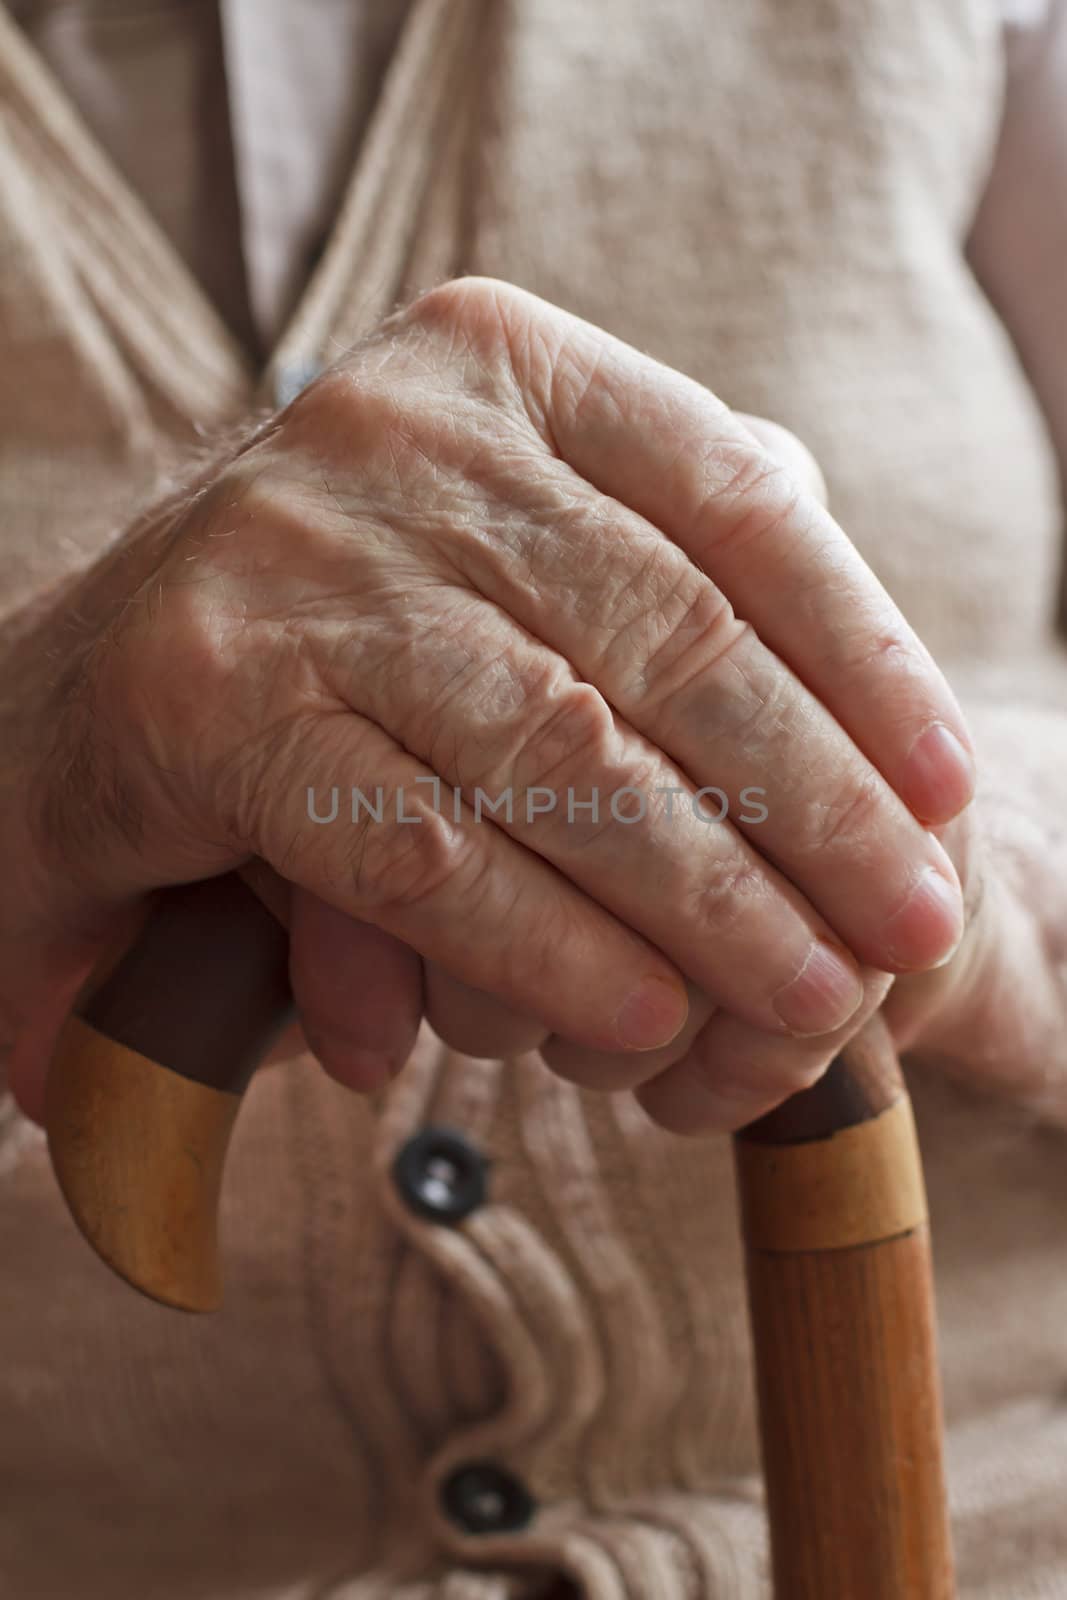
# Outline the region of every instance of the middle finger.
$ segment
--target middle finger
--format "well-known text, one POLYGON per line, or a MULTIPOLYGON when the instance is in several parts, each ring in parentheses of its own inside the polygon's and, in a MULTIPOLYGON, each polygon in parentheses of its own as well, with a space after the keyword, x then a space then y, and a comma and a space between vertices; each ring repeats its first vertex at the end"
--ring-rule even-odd
MULTIPOLYGON (((860 962, 893 973, 922 970, 949 956, 963 933, 959 880, 947 855, 819 699, 733 610, 723 593, 680 549, 643 518, 591 488, 563 462, 541 463, 535 476, 513 451, 503 460, 482 463, 483 514, 448 543, 447 555, 466 580, 566 658, 628 722, 681 766, 695 789, 711 785, 725 795, 731 821, 762 855, 795 884, 860 962)), ((701 809, 706 816, 724 804, 717 794, 701 809)))

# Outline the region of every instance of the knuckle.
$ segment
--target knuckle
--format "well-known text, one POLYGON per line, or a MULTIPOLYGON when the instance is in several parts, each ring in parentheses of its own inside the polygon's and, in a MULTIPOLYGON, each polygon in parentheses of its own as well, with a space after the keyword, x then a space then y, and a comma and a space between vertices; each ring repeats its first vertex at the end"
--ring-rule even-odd
POLYGON ((487 277, 473 276, 449 280, 423 293, 402 314, 402 326, 410 333, 427 338, 437 350, 437 362, 457 374, 461 390, 501 408, 544 435, 544 424, 538 394, 549 387, 558 313, 544 301, 512 284, 487 277))
POLYGON ((605 635, 601 649, 592 653, 593 670, 607 668, 623 690, 641 694, 652 686, 660 671, 669 669, 682 647, 717 626, 724 599, 678 548, 656 534, 651 540, 627 539, 621 563, 613 547, 617 524, 611 503, 590 507, 577 500, 574 538, 586 541, 593 559, 589 594, 579 596, 589 604, 593 620, 601 622, 605 635))
POLYGON ((459 756, 461 785, 469 795, 477 788, 497 795, 509 790, 512 804, 508 822, 537 819, 540 827, 553 830, 566 820, 570 845, 590 844, 619 818, 615 806, 636 822, 642 820, 635 799, 618 791, 635 790, 643 797, 653 787, 660 771, 655 752, 641 740, 620 728, 612 708, 592 684, 574 681, 561 689, 557 673, 548 673, 523 697, 520 711, 504 734, 498 721, 489 758, 473 744, 459 756), (547 790, 553 801, 532 811, 535 790, 547 790))
POLYGON ((613 709, 592 684, 575 683, 562 698, 553 697, 537 710, 515 763, 516 784, 523 793, 530 787, 597 789, 605 800, 613 791, 628 787, 640 788, 651 769, 651 763, 642 763, 631 742, 618 726, 613 709))
POLYGON ((507 674, 506 688, 499 680, 494 683, 495 704, 498 709, 506 693, 509 710, 502 718, 498 710, 493 719, 491 744, 476 738, 459 754, 463 786, 505 783, 524 787, 542 785, 584 758, 592 764, 607 748, 614 735, 614 716, 606 701, 591 684, 565 679, 557 667, 525 669, 520 663, 500 663, 500 670, 507 674))
POLYGON ((785 734, 797 715, 795 688, 790 678, 778 670, 766 671, 766 651, 747 622, 730 648, 721 652, 716 662, 716 668, 729 663, 735 670, 731 685, 733 693, 718 696, 714 737, 727 739, 738 756, 780 748, 785 734), (754 647, 745 662, 740 661, 745 646, 754 647))
POLYGON ((463 337, 493 343, 505 338, 520 301, 526 298, 514 285, 488 277, 472 275, 447 280, 420 294, 402 313, 402 322, 440 333, 459 334, 463 337))
POLYGON ((785 476, 782 466, 759 444, 745 439, 717 439, 704 453, 701 462, 704 479, 705 498, 709 503, 718 501, 747 500, 762 493, 768 484, 778 487, 785 476))
POLYGON ((760 859, 753 853, 739 851, 702 863, 700 882, 693 892, 691 906, 694 925, 699 928, 712 930, 717 937, 727 937, 753 906, 766 899, 767 879, 760 859))
POLYGON ((552 416, 557 419, 565 419, 571 427, 580 425, 588 413, 599 409, 621 418, 623 402, 621 393, 612 381, 611 365, 607 344, 596 340, 591 346, 588 338, 564 338, 555 352, 551 367, 550 406, 552 416))
POLYGON ((575 682, 561 695, 549 691, 540 703, 527 708, 528 735, 523 753, 532 781, 539 781, 569 769, 576 759, 601 768, 612 765, 618 758, 620 742, 612 709, 597 689, 591 684, 575 682))
POLYGON ((409 443, 418 455, 456 448, 451 436, 458 431, 464 452, 482 437, 489 407, 497 419, 506 414, 528 424, 524 354, 533 334, 535 298, 507 284, 486 278, 453 279, 426 291, 385 324, 377 336, 361 344, 307 387, 285 414, 291 437, 303 435, 312 451, 327 449, 334 459, 356 464, 400 451, 409 443))
POLYGON ((778 531, 786 523, 801 516, 802 494, 793 476, 759 446, 742 440, 719 441, 704 454, 700 463, 701 487, 699 503, 702 509, 698 519, 705 547, 719 552, 747 550, 778 531))
POLYGON ((927 669, 928 664, 923 658, 914 638, 909 638, 905 631, 883 626, 871 632, 866 632, 853 642, 845 642, 842 666, 849 673, 865 674, 872 670, 899 674, 904 683, 910 685, 927 669))
POLYGON ((819 463, 808 445, 791 430, 782 424, 762 416, 735 414, 756 436, 773 457, 825 505, 828 498, 827 486, 819 463))
POLYGON ((858 842, 868 840, 875 834, 883 808, 882 784, 877 774, 872 770, 857 776, 851 775, 830 801, 816 800, 809 802, 802 826, 802 843, 810 854, 836 850, 839 846, 851 851, 858 842))
POLYGON ((483 865, 483 857, 469 830, 405 794, 406 812, 420 817, 419 822, 406 824, 389 822, 385 827, 365 818, 355 836, 347 864, 360 909, 385 923, 447 899, 450 905, 459 897, 465 902, 476 896, 483 865))
MULTIPOLYGON (((708 715, 708 688, 743 657, 759 642, 750 622, 737 617, 729 601, 713 586, 703 582, 683 606, 680 615, 661 624, 658 638, 653 636, 643 660, 639 658, 630 691, 638 697, 643 711, 670 716, 673 709, 683 710, 695 694, 699 697, 701 714, 708 715)), ((733 694, 719 705, 720 715, 737 697, 733 694)), ((628 654, 632 662, 635 653, 632 642, 628 654)))

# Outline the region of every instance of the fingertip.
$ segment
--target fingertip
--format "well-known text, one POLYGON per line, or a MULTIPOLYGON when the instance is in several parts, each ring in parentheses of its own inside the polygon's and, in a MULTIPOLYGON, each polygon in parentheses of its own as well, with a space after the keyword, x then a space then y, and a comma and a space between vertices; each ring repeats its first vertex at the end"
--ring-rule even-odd
POLYGON ((973 800, 977 781, 975 755, 945 723, 935 722, 926 728, 914 742, 906 759, 901 797, 920 821, 935 825, 950 822, 973 800))
POLYGON ((814 939, 799 973, 772 997, 772 1006, 777 1016, 790 1033, 798 1037, 823 1035, 845 1025, 863 1003, 865 991, 859 967, 848 950, 822 939, 814 939))
POLYGON ((331 1077, 362 1093, 381 1087, 398 1071, 413 1049, 422 1015, 422 961, 410 947, 377 927, 354 919, 306 890, 295 891, 292 904, 290 973, 296 1001, 309 1046, 331 1077))
POLYGON ((373 1093, 387 1086, 399 1073, 406 1055, 399 1059, 394 1055, 385 1052, 363 1048, 346 1037, 336 1034, 319 1034, 313 1041, 309 1036, 309 1046, 319 1063, 329 1076, 346 1088, 361 1094, 373 1093))
POLYGON ((8 1087, 20 1112, 40 1127, 47 1128, 47 1083, 49 1070, 61 1032, 77 997, 81 984, 68 979, 61 987, 57 987, 46 1003, 42 1003, 30 1020, 21 1027, 9 1051, 7 1073, 8 1087))
POLYGON ((709 1077, 687 1056, 665 1071, 634 1089, 634 1097, 651 1121, 665 1131, 680 1137, 699 1138, 732 1132, 760 1114, 757 1101, 746 1103, 719 1095, 709 1077))
POLYGON ((22 1115, 43 1129, 45 1125, 45 1097, 46 1075, 42 1072, 28 1072, 16 1062, 13 1055, 9 1065, 8 1086, 15 1104, 22 1115))
POLYGON ((905 972, 921 971, 947 964, 960 945, 965 929, 962 893, 954 873, 951 883, 939 867, 927 867, 913 886, 907 899, 886 925, 885 933, 889 962, 884 964, 887 969, 905 972))
POLYGON ((681 978, 653 974, 642 979, 623 1001, 614 1018, 615 1046, 628 1051, 641 1051, 660 1048, 671 1043, 685 1026, 689 1009, 687 986, 681 978))

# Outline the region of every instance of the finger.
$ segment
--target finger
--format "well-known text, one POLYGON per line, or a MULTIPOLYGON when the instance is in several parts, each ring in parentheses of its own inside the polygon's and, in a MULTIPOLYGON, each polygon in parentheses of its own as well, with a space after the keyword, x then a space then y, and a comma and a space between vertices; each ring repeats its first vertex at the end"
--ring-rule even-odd
POLYGON ((715 1014, 699 1033, 688 1052, 659 1075, 642 1083, 635 1091, 636 1098, 654 1122, 672 1132, 690 1136, 736 1131, 818 1080, 834 1058, 883 1002, 894 980, 883 973, 866 972, 864 1003, 845 1028, 816 1040, 783 1040, 753 1029, 726 1014, 715 1014))
POLYGON ((294 882, 358 921, 370 922, 476 988, 496 995, 514 1010, 540 1018, 546 1029, 574 1036, 594 1048, 644 1049, 661 1044, 676 1034, 686 1018, 686 994, 682 979, 664 956, 498 828, 476 824, 470 808, 434 807, 432 793, 418 783, 427 770, 374 724, 339 708, 334 716, 315 711, 285 744, 300 754, 299 774, 275 773, 248 802, 220 801, 233 829, 244 831, 248 846, 294 882), (352 787, 363 797, 358 805, 348 803, 352 787))
POLYGON ((283 927, 289 930, 291 923, 293 886, 261 858, 253 857, 236 870, 242 880, 256 895, 283 927))
MULTIPOLYGON (((713 873, 707 893, 734 914, 745 884, 754 891, 744 915, 755 940, 747 955, 717 952, 728 967, 726 986, 697 946, 685 972, 722 1004, 758 1027, 772 1024, 756 1012, 760 987, 778 989, 803 969, 799 926, 791 934, 781 886, 796 885, 820 917, 808 935, 842 943, 862 962, 892 972, 922 970, 949 958, 963 934, 960 884, 949 857, 823 703, 728 605, 724 596, 681 550, 635 513, 594 493, 563 461, 536 462, 513 447, 481 469, 483 529, 512 523, 487 556, 485 534, 470 526, 450 541, 448 558, 470 585, 494 604, 491 611, 433 598, 449 619, 406 645, 411 671, 430 686, 444 674, 447 701, 430 690, 414 711, 398 685, 362 674, 348 690, 376 720, 396 730, 404 743, 467 785, 518 782, 608 797, 644 764, 648 790, 685 794, 669 818, 673 839, 650 834, 657 850, 617 879, 602 869, 621 829, 591 842, 589 832, 547 821, 530 842, 680 962, 656 911, 670 909, 676 939, 685 931, 686 874, 676 878, 680 896, 650 896, 648 876, 673 849, 690 850, 689 895, 696 861, 713 873), (580 726, 579 693, 573 693, 572 742, 583 758, 560 771, 565 703, 539 710, 534 691, 553 674, 552 660, 567 660, 631 726, 628 776, 621 728, 615 772, 590 714, 580 726), (493 703, 496 724, 449 762, 437 755, 449 726, 481 728, 493 703), (725 794, 732 826, 712 828, 716 839, 696 840, 725 794), (534 742, 507 764, 499 755, 532 724, 534 742), (717 793, 689 817, 695 791, 707 787, 717 793), (776 879, 755 871, 759 857, 781 869, 776 879), (679 763, 688 779, 680 781, 656 749, 679 763)), ((843 1016, 817 1013, 809 1032, 838 1026, 843 1016)))
POLYGON ((956 698, 933 660, 835 520, 758 446, 725 405, 700 385, 575 317, 560 313, 546 321, 540 301, 516 289, 501 298, 502 315, 514 324, 514 349, 539 352, 523 374, 551 445, 587 481, 650 521, 684 550, 766 642, 829 709, 916 816, 927 822, 947 822, 972 798, 974 787, 973 745, 956 698))
POLYGON ((734 410, 733 416, 755 439, 772 458, 791 475, 801 488, 813 496, 824 506, 828 506, 828 488, 819 463, 807 445, 790 430, 766 418, 734 410))
POLYGON ((288 1026, 270 1049, 261 1062, 261 1067, 269 1067, 286 1063, 309 1053, 310 1049, 305 1032, 300 1022, 296 1021, 288 1026))
MULTIPOLYGON (((509 1008, 493 996, 465 985, 432 962, 424 965, 416 952, 371 924, 359 923, 306 891, 296 890, 295 898, 299 919, 293 937, 292 977, 298 1008, 311 1021, 273 1052, 285 1060, 307 1048, 313 1049, 328 1072, 350 1087, 369 1092, 394 1076, 411 1053, 422 1013, 445 1043, 470 1056, 492 1059, 516 1055, 537 1047, 547 1036, 544 1025, 509 1008), (308 1034, 306 1044, 299 1044, 297 1034, 308 1034)), ((290 886, 261 861, 242 869, 242 874, 282 921, 290 923, 290 886)))
POLYGON ((398 1073, 412 1052, 422 1013, 422 969, 418 953, 384 930, 353 918, 307 890, 298 889, 293 892, 290 928, 290 978, 308 1045, 328 1073, 348 1087, 363 1092, 377 1090, 398 1073))
MULTIPOLYGON (((404 401, 407 424, 433 456, 438 493, 464 510, 428 543, 425 506, 409 495, 390 509, 390 529, 424 562, 429 547, 440 566, 429 583, 392 597, 383 585, 376 619, 389 643, 391 671, 371 672, 340 637, 330 657, 334 671, 347 659, 349 678, 335 689, 438 770, 478 784, 501 740, 482 730, 491 698, 513 711, 508 726, 522 735, 525 699, 553 674, 552 654, 529 649, 519 672, 511 617, 549 646, 643 733, 651 746, 663 746, 701 784, 719 782, 715 766, 757 790, 774 778, 791 792, 774 798, 773 822, 747 852, 727 826, 710 849, 694 842, 705 813, 673 826, 714 869, 705 894, 712 904, 683 970, 718 1002, 754 1023, 816 1033, 838 1025, 860 998, 854 969, 833 953, 834 934, 866 962, 893 971, 922 970, 950 956, 963 932, 962 900, 952 864, 823 705, 750 628, 736 623, 723 596, 680 547, 643 517, 593 491, 575 470, 551 454, 529 419, 498 405, 490 414, 492 442, 472 449, 470 431, 449 411, 442 422, 438 397, 413 390, 404 401), (785 908, 798 871, 808 900, 822 915, 803 932, 785 908), (447 585, 457 575, 494 607, 471 607, 447 585), (757 865, 776 850, 784 872, 776 880, 757 865), (759 962, 732 920, 736 914, 760 948, 759 962), (731 949, 708 952, 727 922, 731 949), (769 922, 761 902, 770 893, 773 899, 769 922), (420 683, 419 703, 412 704, 411 682, 420 683)), ((682 965, 664 915, 683 904, 672 925, 675 941, 693 925, 694 869, 676 879, 682 898, 649 892, 649 875, 666 849, 659 841, 642 879, 623 872, 609 843, 575 856, 576 827, 563 836, 554 819, 530 843, 682 965), (570 845, 566 863, 553 846, 570 845)), ((589 738, 603 772, 604 722, 596 727, 597 696, 572 693, 571 744, 589 738)), ((529 327, 524 347, 544 348, 541 330, 529 327)), ((747 428, 732 423, 750 456, 755 448, 747 428)), ((526 780, 538 787, 550 782, 544 769, 526 780)))
POLYGON ((550 1036, 540 1047, 541 1058, 558 1076, 583 1087, 600 1091, 628 1090, 657 1077, 676 1062, 686 1056, 714 1011, 711 1000, 693 985, 689 985, 689 1013, 685 1025, 675 1039, 662 1048, 645 1052, 638 1056, 615 1052, 591 1051, 557 1035, 550 1036))
POLYGON ((120 959, 139 932, 148 904, 131 902, 100 912, 87 909, 72 891, 64 920, 23 931, 19 940, 3 944, 2 961, 10 995, 19 1003, 17 1016, 0 1009, 0 1084, 6 1072, 7 1084, 22 1114, 43 1127, 45 1123, 45 1089, 49 1065, 68 1014, 84 991, 100 983, 120 959))
MULTIPOLYGON (((424 624, 409 596, 382 605, 404 606, 404 618, 384 616, 385 627, 405 630, 404 673, 339 672, 340 657, 327 664, 331 688, 379 727, 389 728, 404 746, 477 807, 486 801, 477 832, 502 831, 555 867, 573 884, 651 942, 713 999, 758 1027, 817 1034, 842 1024, 862 998, 854 961, 806 898, 727 823, 696 799, 693 785, 650 741, 625 724, 590 683, 580 681, 566 661, 474 596, 437 586, 424 624), (417 702, 405 691, 408 680, 421 684, 417 702)), ((941 849, 910 818, 923 857, 941 849)))
MULTIPOLYGON (((68 1012, 75 1002, 81 985, 79 979, 68 980, 50 985, 47 997, 34 1007, 13 1038, 5 1041, 0 1066, 6 1065, 7 1085, 21 1113, 41 1126, 45 1127, 45 1093, 48 1069, 68 1012)), ((0 1085, 4 1075, 0 1072, 0 1085)))
MULTIPOLYGON (((537 1048, 548 1036, 545 1026, 539 1019, 516 1011, 495 996, 473 988, 455 978, 432 961, 425 968, 425 1013, 428 1021, 440 1038, 454 1049, 474 1058, 495 1059, 512 1057, 537 1048)), ((640 1052, 642 1057, 659 1052, 640 1052)))

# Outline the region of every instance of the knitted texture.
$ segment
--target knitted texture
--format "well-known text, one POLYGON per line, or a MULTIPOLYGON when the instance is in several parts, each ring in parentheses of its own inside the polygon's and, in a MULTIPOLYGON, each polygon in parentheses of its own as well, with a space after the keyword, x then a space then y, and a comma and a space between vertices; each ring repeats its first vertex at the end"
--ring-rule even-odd
MULTIPOLYGON (((1053 623, 1061 522, 1052 450, 1008 337, 965 266, 961 244, 991 157, 1000 99, 996 21, 986 0, 597 0, 415 0, 371 118, 332 240, 264 376, 258 379, 141 205, 125 189, 0 8, 0 522, 7 542, 6 615, 107 545, 156 482, 202 435, 262 403, 280 369, 331 355, 420 288, 462 270, 506 277, 605 326, 741 406, 792 426, 820 457, 839 519, 965 694, 1067 750, 1061 707, 1067 672, 1053 623)), ((769 1584, 735 1198, 727 1140, 681 1141, 654 1127, 627 1095, 599 1096, 555 1079, 536 1057, 471 1062, 423 1031, 415 1054, 391 1090, 370 1102, 347 1094, 306 1060, 263 1072, 252 1084, 234 1142, 221 1216, 228 1305, 218 1318, 184 1318, 135 1297, 92 1257, 63 1210, 40 1138, 9 1111, 0 1125, 0 1259, 10 1298, 0 1329, 0 1589, 24 1600, 313 1600, 533 1600, 564 1573, 592 1600, 761 1600, 769 1584), (453 1228, 415 1214, 393 1182, 394 1152, 426 1123, 455 1126, 491 1160, 488 1201, 453 1228), (468 1534, 441 1509, 440 1486, 455 1467, 487 1458, 519 1477, 538 1503, 530 1524, 508 1536, 468 1534)), ((964 1600, 1035 1600, 1067 1594, 1066 1133, 911 1064, 909 1075, 928 1172, 938 1284, 953 1516, 964 1600)))

